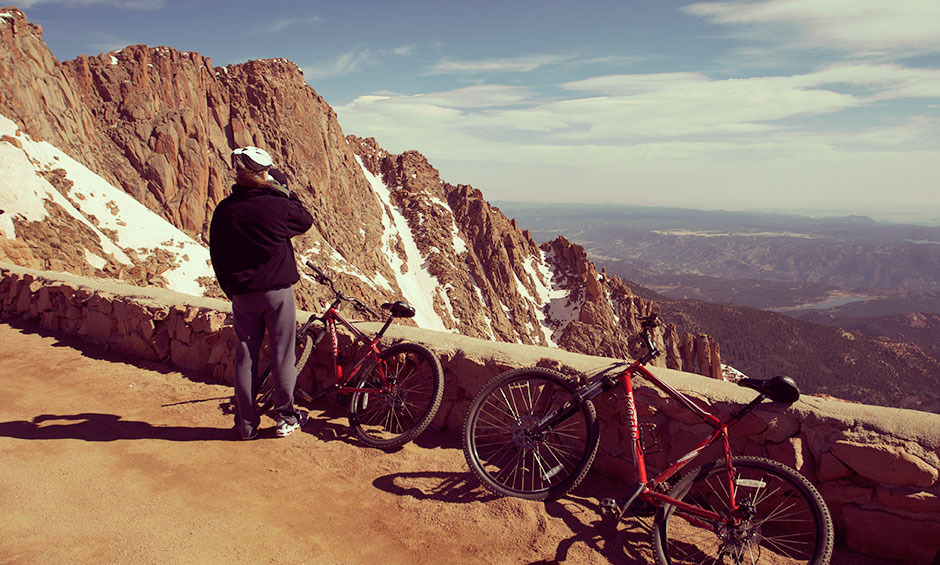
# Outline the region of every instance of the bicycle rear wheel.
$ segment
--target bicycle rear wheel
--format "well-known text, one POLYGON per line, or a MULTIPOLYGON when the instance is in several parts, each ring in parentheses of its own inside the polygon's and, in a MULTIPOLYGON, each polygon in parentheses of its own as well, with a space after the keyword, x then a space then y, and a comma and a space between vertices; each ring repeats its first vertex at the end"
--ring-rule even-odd
POLYGON ((486 488, 495 494, 537 500, 558 498, 579 484, 587 474, 598 448, 599 438, 595 408, 589 400, 581 400, 576 395, 578 385, 560 373, 545 368, 526 368, 506 372, 491 380, 477 395, 469 407, 463 429, 463 444, 465 456, 470 468, 486 488), (538 422, 562 406, 568 406, 571 413, 542 432, 532 431, 538 422))
POLYGON ((775 461, 757 457, 734 457, 732 461, 733 470, 730 481, 727 466, 723 461, 698 468, 683 477, 668 493, 672 498, 715 512, 725 518, 715 523, 682 511, 667 503, 658 511, 652 532, 656 561, 662 565, 717 563, 828 564, 833 546, 833 527, 829 512, 818 492, 807 479, 795 471, 775 461), (732 479, 739 511, 734 515, 737 521, 731 520, 729 489, 732 479))
MULTIPOLYGON (((258 414, 264 414, 274 407, 274 389, 273 382, 270 376, 273 364, 270 364, 265 370, 262 377, 262 382, 257 396, 258 414)), ((305 333, 297 337, 295 349, 295 358, 296 356, 295 368, 298 376, 306 365, 311 355, 313 347, 313 340, 309 334, 305 333)))
POLYGON ((392 449, 413 440, 427 428, 436 414, 442 400, 444 380, 439 360, 425 347, 412 343, 399 343, 381 352, 378 362, 364 371, 356 384, 356 388, 371 388, 382 392, 356 392, 352 394, 348 409, 349 424, 359 439, 367 445, 382 449, 392 449))

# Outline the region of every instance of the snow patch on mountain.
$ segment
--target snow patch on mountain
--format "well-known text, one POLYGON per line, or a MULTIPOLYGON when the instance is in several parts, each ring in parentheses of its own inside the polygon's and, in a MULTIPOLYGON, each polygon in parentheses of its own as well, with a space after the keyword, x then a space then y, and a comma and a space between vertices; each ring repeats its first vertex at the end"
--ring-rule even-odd
POLYGON ((567 303, 570 291, 560 286, 557 282, 554 270, 550 261, 551 257, 550 252, 539 250, 540 257, 530 257, 522 266, 529 275, 535 287, 536 295, 534 300, 536 307, 536 313, 544 336, 550 346, 557 347, 552 335, 576 318, 580 308, 560 307, 558 305, 567 303))
MULTIPOLYGON (((173 258, 173 266, 163 274, 171 290, 201 297, 203 290, 197 279, 206 276, 214 276, 209 260, 208 249, 158 216, 132 197, 109 183, 48 142, 34 140, 19 130, 14 122, 0 114, 0 138, 8 136, 17 143, 6 140, 0 142, 0 206, 5 212, 0 218, 0 230, 9 238, 16 238, 13 219, 16 215, 27 221, 41 221, 46 218, 45 202, 50 201, 60 205, 72 218, 90 227, 99 238, 104 251, 123 264, 132 266, 133 262, 126 250, 133 250, 142 261, 159 252, 168 252, 173 258), (58 169, 64 171, 65 178, 73 183, 64 196, 39 173, 58 169)), ((85 251, 89 264, 99 269, 106 264, 105 259, 85 251)))
POLYGON ((383 240, 383 251, 388 258, 390 265, 405 299, 414 306, 416 311, 415 320, 419 327, 439 331, 450 332, 433 306, 435 295, 449 305, 449 300, 446 293, 442 293, 440 281, 424 267, 425 263, 406 219, 393 203, 391 197, 391 192, 381 178, 371 173, 358 155, 356 159, 374 192, 379 198, 386 212, 381 219, 384 231, 383 240), (399 255, 395 244, 400 240, 405 252, 404 260, 399 255))
POLYGON ((561 278, 550 266, 554 264, 554 253, 550 251, 542 251, 542 261, 539 266, 542 277, 533 277, 542 282, 542 286, 539 292, 540 298, 545 305, 544 309, 549 324, 554 327, 556 332, 567 326, 570 322, 578 320, 580 313, 586 299, 581 291, 573 291, 562 287, 559 282, 561 278))

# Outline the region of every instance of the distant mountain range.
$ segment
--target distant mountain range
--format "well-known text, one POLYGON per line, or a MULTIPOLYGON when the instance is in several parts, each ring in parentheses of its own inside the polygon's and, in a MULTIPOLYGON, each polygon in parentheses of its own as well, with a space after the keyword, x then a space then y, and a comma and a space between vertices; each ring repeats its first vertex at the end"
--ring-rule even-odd
POLYGON ((585 247, 599 268, 628 280, 634 292, 661 305, 664 318, 675 322, 682 332, 706 332, 720 342, 722 360, 748 375, 792 374, 799 377, 805 389, 863 402, 940 411, 940 226, 879 223, 863 217, 815 218, 784 214, 721 212, 608 205, 543 205, 527 203, 497 202, 498 207, 538 237, 558 233, 585 247))
POLYGON ((878 223, 866 217, 816 218, 785 214, 710 211, 606 205, 543 205, 523 203, 495 202, 496 206, 530 230, 536 238, 561 235, 585 247, 594 260, 614 274, 628 274, 630 278, 653 288, 664 287, 664 294, 681 298, 682 285, 659 285, 656 278, 662 275, 701 276, 730 280, 779 282, 806 285, 793 290, 822 296, 831 291, 857 292, 924 291, 940 289, 940 226, 878 223))

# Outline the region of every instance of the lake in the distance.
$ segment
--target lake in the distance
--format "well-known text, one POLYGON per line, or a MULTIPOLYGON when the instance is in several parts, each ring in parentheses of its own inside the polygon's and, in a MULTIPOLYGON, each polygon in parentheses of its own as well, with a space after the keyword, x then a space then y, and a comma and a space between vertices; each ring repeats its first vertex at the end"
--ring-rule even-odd
POLYGON ((868 300, 869 297, 853 295, 839 295, 820 302, 811 303, 795 306, 767 309, 776 312, 789 312, 809 310, 822 310, 860 301, 868 300))

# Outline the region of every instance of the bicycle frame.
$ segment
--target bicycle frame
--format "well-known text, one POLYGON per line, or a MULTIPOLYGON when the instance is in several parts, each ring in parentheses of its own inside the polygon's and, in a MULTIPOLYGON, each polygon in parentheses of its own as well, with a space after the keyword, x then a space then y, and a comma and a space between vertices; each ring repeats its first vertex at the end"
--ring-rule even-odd
POLYGON ((649 502, 659 505, 666 504, 674 505, 680 511, 714 521, 722 519, 718 514, 672 498, 656 490, 656 486, 665 482, 674 476, 705 449, 720 439, 726 462, 729 470, 727 481, 730 510, 737 510, 734 481, 731 470, 731 452, 727 429, 741 417, 740 413, 724 422, 697 405, 688 397, 651 373, 643 364, 642 359, 636 361, 617 376, 625 391, 625 404, 628 413, 634 465, 638 478, 637 489, 623 506, 622 512, 638 497, 649 502), (687 453, 680 457, 654 478, 648 479, 644 449, 642 444, 632 381, 634 374, 638 374, 681 404, 685 408, 714 428, 712 434, 687 453))
POLYGON ((338 308, 343 299, 337 297, 321 316, 312 315, 297 332, 297 336, 302 336, 310 330, 314 322, 322 321, 326 327, 316 333, 311 347, 315 348, 326 335, 330 334, 333 371, 337 382, 312 398, 316 398, 328 392, 336 391, 343 394, 354 393, 380 393, 384 391, 380 388, 345 386, 365 368, 371 369, 373 364, 379 366, 379 373, 383 386, 387 385, 385 370, 379 358, 381 351, 377 345, 392 322, 391 316, 387 319, 382 328, 372 339, 339 314, 338 308), (339 361, 339 343, 337 331, 337 322, 353 334, 354 342, 363 342, 368 348, 367 353, 358 357, 348 373, 344 375, 343 368, 339 361))
MULTIPOLYGON (((723 520, 718 514, 669 497, 655 489, 675 475, 709 446, 720 440, 728 470, 727 481, 729 507, 733 513, 739 509, 736 499, 736 487, 731 464, 731 451, 727 430, 767 397, 761 393, 748 404, 723 421, 699 406, 690 398, 651 373, 645 365, 659 354, 645 329, 643 336, 648 352, 614 376, 606 375, 593 378, 578 389, 577 397, 581 400, 590 400, 621 385, 625 394, 625 402, 630 428, 631 450, 638 480, 637 485, 623 503, 617 505, 622 516, 633 502, 639 498, 655 505, 670 504, 683 513, 714 521, 723 520), (714 429, 710 435, 652 479, 648 476, 632 380, 634 375, 639 375, 677 401, 680 405, 700 418, 714 429)), ((569 401, 542 419, 532 432, 538 434, 573 414, 578 409, 576 401, 569 401)))

